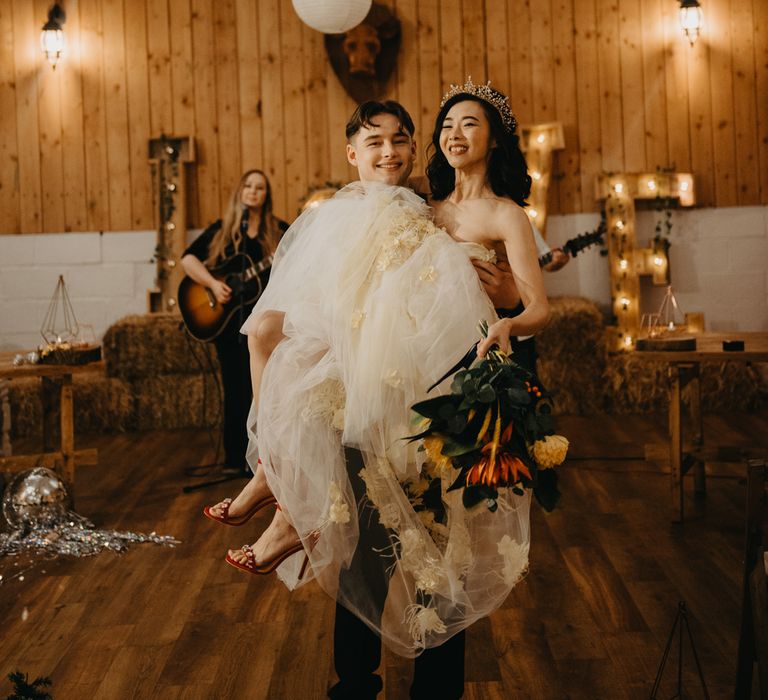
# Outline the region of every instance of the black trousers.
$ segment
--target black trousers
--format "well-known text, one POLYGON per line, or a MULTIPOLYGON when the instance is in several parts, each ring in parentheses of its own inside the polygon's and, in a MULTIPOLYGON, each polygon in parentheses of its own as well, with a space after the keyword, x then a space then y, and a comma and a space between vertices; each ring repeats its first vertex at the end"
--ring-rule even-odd
MULTIPOLYGON (((519 340, 515 337, 511 337, 511 342, 513 353, 512 359, 517 363, 535 374, 537 357, 534 336, 525 340, 519 340)), ((521 301, 514 309, 496 308, 497 313, 500 318, 513 318, 521 314, 524 310, 524 306, 521 301)))
POLYGON ((536 370, 537 355, 535 345, 535 339, 532 337, 521 341, 516 338, 511 338, 511 343, 513 352, 512 359, 519 365, 527 369, 535 374, 536 370))
MULTIPOLYGON (((383 686, 381 678, 377 673, 381 660, 381 640, 368 626, 341 604, 337 603, 334 633, 334 658, 335 668, 340 680, 327 694, 333 700, 374 700, 383 686)), ((429 699, 454 700, 462 697, 464 689, 464 667, 465 633, 462 631, 440 646, 425 650, 415 659, 414 674, 409 696, 414 700, 429 699)), ((358 546, 349 567, 340 573, 341 584, 348 583, 344 590, 357 589, 369 603, 372 598, 378 610, 372 613, 380 618, 386 600, 388 585, 380 576, 365 577, 366 567, 380 571, 380 558, 375 552, 390 545, 389 533, 378 521, 376 511, 371 508, 360 509, 358 546)), ((364 495, 365 487, 358 473, 364 465, 359 451, 347 449, 346 454, 351 485, 358 504, 364 495)))
MULTIPOLYGON (((369 627, 341 605, 337 603, 334 633, 334 661, 336 672, 341 680, 328 691, 328 697, 334 700, 374 700, 384 685, 377 672, 381 661, 381 640, 369 627)), ((409 697, 413 700, 454 700, 462 697, 464 689, 464 670, 465 632, 462 631, 440 646, 425 650, 414 662, 414 675, 409 697)))
POLYGON ((226 466, 247 471, 248 467, 245 456, 248 442, 246 423, 252 400, 252 390, 248 347, 246 337, 239 333, 240 323, 236 315, 234 321, 230 323, 214 341, 221 369, 223 393, 223 428, 224 462, 226 466))

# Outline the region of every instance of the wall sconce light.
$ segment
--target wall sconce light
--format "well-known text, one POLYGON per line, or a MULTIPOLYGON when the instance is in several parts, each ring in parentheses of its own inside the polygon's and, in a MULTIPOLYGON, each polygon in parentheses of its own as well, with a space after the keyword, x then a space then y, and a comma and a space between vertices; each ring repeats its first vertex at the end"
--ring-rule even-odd
POLYGON ((623 257, 619 262, 619 268, 623 271, 627 270, 629 268, 629 264, 627 260, 623 257))
POLYGON ((530 208, 526 210, 528 214, 531 219, 535 219, 538 215, 538 211, 532 208, 530 208))
POLYGON ((698 38, 702 27, 702 11, 698 0, 680 0, 680 21, 681 27, 691 46, 693 46, 698 38))
POLYGON ((542 176, 540 172, 538 171, 532 171, 531 174, 532 180, 536 181, 540 180, 542 176))
POLYGON ((623 311, 627 311, 629 308, 630 304, 630 300, 627 296, 623 296, 619 298, 619 302, 623 311))
POLYGON ((536 138, 537 143, 542 144, 544 143, 546 139, 546 135, 542 133, 539 133, 536 138))
POLYGON ((42 50, 54 70, 61 57, 65 44, 65 40, 62 26, 66 19, 66 15, 62 7, 57 2, 49 9, 47 22, 43 25, 40 38, 42 50))

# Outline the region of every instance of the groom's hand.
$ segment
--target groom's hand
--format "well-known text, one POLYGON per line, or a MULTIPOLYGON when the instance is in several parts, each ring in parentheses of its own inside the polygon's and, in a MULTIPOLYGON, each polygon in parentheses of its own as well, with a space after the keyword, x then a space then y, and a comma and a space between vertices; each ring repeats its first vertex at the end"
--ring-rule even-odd
POLYGON ((509 264, 505 262, 500 262, 496 264, 473 259, 472 263, 487 294, 496 308, 513 308, 521 301, 509 264))

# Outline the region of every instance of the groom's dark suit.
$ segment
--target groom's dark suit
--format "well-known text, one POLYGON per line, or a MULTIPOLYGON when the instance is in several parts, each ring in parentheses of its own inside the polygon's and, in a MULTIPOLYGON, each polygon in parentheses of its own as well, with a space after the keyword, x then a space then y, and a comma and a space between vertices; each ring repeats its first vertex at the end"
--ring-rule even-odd
MULTIPOLYGON (((368 626, 341 604, 337 602, 334 635, 334 663, 340 680, 327 694, 334 700, 374 700, 382 687, 382 680, 376 673, 381 661, 381 640, 368 626)), ((369 615, 380 617, 387 595, 387 583, 381 576, 381 561, 378 552, 392 546, 388 532, 379 522, 374 508, 359 508, 359 538, 356 552, 348 569, 343 569, 340 578, 346 590, 363 589, 360 597, 378 606, 378 610, 369 611, 369 615), (379 573, 368 578, 365 574, 366 568, 379 573)), ((465 635, 462 631, 440 646, 426 650, 415 659, 414 676, 410 694, 413 699, 439 698, 449 700, 462 697, 464 685, 464 645, 465 635)), ((358 504, 365 497, 365 484, 357 474, 364 467, 361 452, 347 448, 346 454, 351 484, 358 504)))

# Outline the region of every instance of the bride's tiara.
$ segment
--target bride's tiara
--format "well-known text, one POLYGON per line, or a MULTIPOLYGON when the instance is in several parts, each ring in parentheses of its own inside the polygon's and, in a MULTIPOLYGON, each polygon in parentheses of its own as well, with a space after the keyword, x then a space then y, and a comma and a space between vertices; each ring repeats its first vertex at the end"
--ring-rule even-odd
POLYGON ((512 113, 509 103, 508 98, 497 91, 490 86, 490 81, 483 85, 477 85, 473 83, 471 77, 468 78, 464 85, 457 85, 451 84, 449 90, 443 97, 440 104, 441 109, 450 98, 462 94, 467 94, 472 95, 490 104, 496 109, 500 116, 503 124, 506 129, 511 132, 515 131, 518 122, 512 113))

